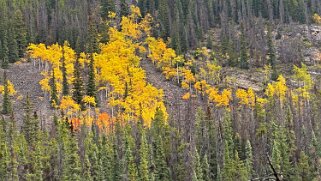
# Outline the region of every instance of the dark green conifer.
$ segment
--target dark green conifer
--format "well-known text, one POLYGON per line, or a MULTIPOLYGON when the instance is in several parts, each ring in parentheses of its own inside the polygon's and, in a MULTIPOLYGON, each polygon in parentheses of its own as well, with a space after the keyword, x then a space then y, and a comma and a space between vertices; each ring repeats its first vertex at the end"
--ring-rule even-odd
POLYGON ((95 98, 97 104, 96 86, 95 73, 94 61, 93 54, 91 56, 89 67, 89 76, 87 86, 87 95, 95 98))
POLYGON ((302 151, 301 150, 299 161, 298 159, 297 171, 298 175, 298 179, 303 181, 307 180, 311 180, 315 179, 313 177, 311 166, 310 168, 309 157, 302 151))
POLYGON ((245 31, 245 30, 242 24, 241 25, 241 30, 240 45, 241 43, 240 52, 240 63, 239 61, 240 68, 244 69, 248 69, 249 68, 249 64, 248 49, 246 40, 245 31))
POLYGON ((114 159, 113 155, 114 155, 113 149, 111 141, 111 139, 107 140, 106 136, 103 136, 102 141, 102 152, 101 156, 102 162, 102 166, 104 175, 104 179, 108 181, 113 181, 113 165, 115 161, 112 159, 114 159))
POLYGON ((7 137, 7 127, 6 120, 3 118, 2 117, 0 124, 0 140, 2 140, 0 143, 0 175, 1 175, 3 180, 8 180, 8 169, 10 157, 8 148, 7 137))
POLYGON ((111 12, 115 12, 115 4, 114 0, 102 0, 101 3, 101 16, 105 19, 109 18, 108 17, 108 13, 111 12))
POLYGON ((19 58, 18 52, 18 48, 17 41, 15 37, 15 30, 12 26, 11 24, 9 27, 8 34, 7 32, 8 36, 8 59, 10 63, 12 63, 16 62, 19 58))
POLYGON ((98 34, 97 25, 92 15, 91 17, 90 15, 89 20, 89 25, 87 38, 86 47, 86 52, 90 54, 97 53, 99 52, 99 43, 98 34))
POLYGON ((82 176, 80 160, 78 153, 79 148, 78 145, 77 141, 73 136, 69 135, 66 141, 66 148, 64 156, 63 175, 63 180, 78 181, 82 180, 82 176))
POLYGON ((0 41, 0 55, 1 63, 1 67, 5 69, 8 68, 9 62, 8 54, 9 54, 8 46, 7 35, 7 31, 3 28, 5 28, 4 23, 0 23, 0 32, 2 37, 0 37, 1 38, 0 41), (1 27, 2 26, 4 27, 1 27))
POLYGON ((201 165, 202 163, 203 178, 204 181, 208 181, 212 180, 210 178, 210 167, 208 161, 207 154, 205 154, 202 160, 201 165))
POLYGON ((120 0, 120 17, 127 16, 129 15, 129 7, 126 1, 127 0, 120 0))
POLYGON ((51 86, 51 105, 54 109, 58 104, 58 95, 56 83, 56 79, 54 69, 52 73, 51 86))
POLYGON ((196 179, 198 181, 203 181, 204 176, 203 175, 203 171, 201 161, 200 156, 197 149, 195 149, 194 157, 194 161, 193 165, 194 169, 193 172, 195 173, 196 179))
POLYGON ((133 153, 134 144, 134 140, 131 134, 131 128, 128 127, 130 126, 126 126, 125 135, 125 141, 124 139, 125 145, 125 155, 124 159, 125 167, 124 174, 126 174, 128 179, 131 180, 137 180, 138 176, 138 172, 136 163, 135 162, 135 157, 133 153))
POLYGON ((32 107, 29 95, 27 95, 25 105, 25 110, 24 119, 22 130, 25 136, 25 138, 28 143, 28 144, 33 145, 35 142, 37 137, 38 125, 38 121, 36 115, 32 115, 32 107))
MULTIPOLYGON (((62 91, 63 96, 65 96, 69 95, 69 89, 67 77, 66 67, 65 58, 65 52, 63 47, 62 49, 62 67, 61 67, 63 79, 62 86, 63 86, 62 91)), ((65 44, 67 43, 66 41, 65 44)))
POLYGON ((8 87, 8 82, 6 74, 6 72, 4 72, 4 92, 3 96, 2 109, 2 114, 7 115, 9 114, 12 108, 11 105, 9 92, 8 87))
POLYGON ((76 103, 82 106, 80 107, 83 109, 85 108, 83 102, 82 103, 83 95, 83 81, 81 75, 79 60, 77 58, 75 65, 74 73, 73 88, 73 98, 76 103))
POLYGON ((141 132, 141 139, 140 141, 141 143, 139 151, 140 158, 139 167, 139 180, 144 181, 149 181, 149 167, 148 158, 149 154, 148 149, 148 145, 146 136, 144 128, 143 128, 141 132))
POLYGON ((91 181, 93 180, 91 176, 91 164, 89 158, 87 154, 85 154, 85 156, 83 166, 82 173, 83 173, 82 177, 84 181, 91 181))
POLYGON ((19 9, 15 11, 14 18, 14 26, 16 37, 17 44, 18 48, 18 54, 21 59, 24 56, 27 44, 27 32, 25 24, 22 13, 19 9))

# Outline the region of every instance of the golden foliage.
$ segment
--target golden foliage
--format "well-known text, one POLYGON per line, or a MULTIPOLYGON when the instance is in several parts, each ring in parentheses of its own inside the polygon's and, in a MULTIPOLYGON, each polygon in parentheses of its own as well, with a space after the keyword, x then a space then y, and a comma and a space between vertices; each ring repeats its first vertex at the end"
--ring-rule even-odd
MULTIPOLYGON (((41 61, 48 65, 45 67, 51 67, 51 69, 46 69, 41 73, 44 77, 39 83, 43 91, 50 92, 50 86, 49 84, 52 77, 53 70, 55 74, 57 91, 60 93, 62 90, 62 79, 63 79, 61 67, 64 60, 66 71, 68 84, 71 84, 73 79, 74 65, 76 58, 76 54, 74 50, 70 46, 68 42, 64 42, 62 46, 56 43, 49 46, 42 44, 30 44, 28 47, 28 53, 30 57, 41 61)), ((85 61, 83 58, 87 56, 83 53, 81 55, 80 53, 81 61, 82 66, 85 61)))
POLYGON ((315 13, 312 17, 314 23, 319 24, 321 24, 321 18, 319 14, 315 13))
POLYGON ((206 91, 207 95, 208 93, 209 101, 215 103, 218 107, 223 106, 221 107, 225 107, 229 106, 229 104, 232 98, 232 94, 231 90, 225 89, 220 94, 219 91, 215 88, 210 88, 206 91))
POLYGON ((101 45, 101 52, 95 56, 95 65, 98 70, 98 75, 100 83, 110 86, 111 90, 109 100, 109 105, 113 107, 118 106, 123 109, 122 118, 129 121, 142 118, 147 126, 150 125, 157 108, 160 108, 166 114, 166 109, 163 103, 163 92, 157 89, 151 85, 146 83, 145 71, 141 68, 139 66, 141 58, 139 53, 144 53, 146 48, 137 40, 149 32, 144 32, 150 30, 149 23, 151 20, 144 19, 140 22, 135 20, 140 16, 139 8, 131 7, 131 15, 128 17, 122 17, 121 30, 113 27, 109 29, 109 33, 110 41, 106 44, 101 45))
POLYGON ((80 106, 73 100, 71 96, 64 96, 61 101, 59 108, 63 111, 65 111, 65 113, 69 116, 70 116, 74 113, 80 111, 80 106))
POLYGON ((249 106, 250 107, 254 107, 255 105, 255 94, 252 88, 249 88, 247 91, 243 89, 238 89, 236 92, 236 96, 239 100, 239 103, 243 105, 249 106))
POLYGON ((166 79, 168 80, 172 79, 177 76, 177 69, 169 67, 163 67, 163 74, 164 74, 166 79))
POLYGON ((209 87, 209 86, 205 80, 200 80, 202 81, 199 81, 194 84, 194 88, 195 88, 197 92, 201 93, 203 96, 205 92, 209 87))
POLYGON ((191 96, 192 95, 188 92, 182 96, 182 99, 185 100, 189 100, 191 96))
POLYGON ((90 106, 90 105, 95 106, 96 106, 96 102, 94 97, 88 96, 84 96, 82 100, 82 102, 90 106))
POLYGON ((307 90, 309 90, 313 87, 313 83, 314 84, 311 76, 308 72, 307 66, 304 64, 303 63, 301 68, 300 68, 294 65, 294 70, 293 68, 294 74, 294 76, 293 76, 295 80, 299 81, 299 83, 303 83, 303 88, 307 90))
POLYGON ((176 54, 174 50, 170 48, 167 48, 167 46, 163 40, 159 38, 160 39, 157 39, 153 37, 148 37, 146 40, 148 47, 149 51, 148 58, 150 58, 152 61, 157 63, 158 67, 162 67, 166 66, 169 67, 172 65, 172 61, 176 56, 176 54))
POLYGON ((286 93, 288 89, 288 88, 286 84, 286 79, 281 75, 280 75, 277 80, 278 81, 271 84, 268 84, 268 85, 265 92, 266 95, 271 98, 275 96, 277 96, 280 100, 282 103, 285 99, 286 93))
MULTIPOLYGON (((9 96, 13 96, 16 95, 17 92, 16 91, 13 83, 9 80, 7 80, 7 84, 8 94, 9 96)), ((0 85, 0 93, 3 94, 4 94, 4 86, 2 85, 0 85)))

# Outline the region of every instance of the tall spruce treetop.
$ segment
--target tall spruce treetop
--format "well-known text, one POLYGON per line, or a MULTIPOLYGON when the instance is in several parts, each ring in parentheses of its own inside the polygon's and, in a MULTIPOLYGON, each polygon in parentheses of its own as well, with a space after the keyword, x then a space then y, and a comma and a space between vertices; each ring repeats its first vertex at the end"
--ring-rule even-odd
POLYGON ((78 59, 76 59, 74 72, 73 89, 73 99, 77 104, 81 105, 82 109, 84 109, 84 106, 82 101, 83 99, 83 81, 81 75, 81 67, 78 59))
POLYGON ((96 88, 95 71, 94 60, 93 53, 90 58, 89 69, 89 76, 87 86, 87 95, 91 97, 94 97, 97 104, 97 94, 96 96, 97 92, 96 88))
POLYGON ((109 18, 108 17, 108 13, 111 12, 115 12, 115 4, 114 0, 102 0, 101 3, 101 16, 105 19, 109 18))
POLYGON ((1 23, 0 21, 0 53, 1 67, 4 68, 8 68, 9 59, 8 57, 9 51, 8 46, 7 35, 7 31, 3 28, 5 28, 4 23, 1 23))
POLYGON ((18 46, 15 33, 17 33, 14 31, 16 31, 13 25, 13 23, 11 20, 9 24, 8 35, 8 51, 9 49, 8 54, 9 52, 8 57, 9 62, 13 63, 17 61, 18 61, 19 57, 18 52, 19 54, 18 50, 18 46))
POLYGON ((15 11, 14 18, 14 22, 13 24, 15 31, 16 36, 15 37, 17 42, 18 50, 18 54, 21 59, 24 56, 27 45, 27 31, 23 17, 21 10, 20 11, 19 9, 15 11))
POLYGON ((95 21, 93 15, 89 17, 89 25, 87 39, 86 49, 87 53, 98 53, 99 49, 99 45, 98 34, 97 26, 95 21))
POLYGON ((127 0, 120 0, 120 17, 127 16, 129 15, 129 6, 126 1, 127 0))
POLYGON ((249 68, 249 64, 248 49, 246 40, 245 29, 242 23, 241 25, 241 30, 240 45, 241 43, 240 52, 240 60, 239 65, 240 63, 240 68, 244 69, 248 69, 249 68))
MULTIPOLYGON (((63 81, 62 86, 63 86, 62 90, 62 94, 65 96, 69 95, 69 89, 67 77, 67 72, 65 59, 65 55, 64 46, 62 48, 62 65, 61 69, 62 71, 63 81)), ((65 43, 67 43, 66 41, 65 43)))
POLYGON ((55 71, 53 70, 52 74, 51 85, 51 105, 52 107, 56 107, 58 104, 58 95, 56 81, 55 71))
POLYGON ((273 42, 272 31, 272 26, 270 23, 267 28, 268 32, 267 30, 267 34, 268 50, 268 61, 269 65, 273 68, 275 68, 276 59, 275 50, 273 42))
POLYGON ((2 107, 2 114, 7 115, 10 113, 11 109, 11 105, 9 93, 8 86, 8 82, 6 72, 4 72, 4 88, 2 107))
POLYGON ((33 144, 36 139, 37 135, 36 136, 38 129, 38 123, 36 115, 33 115, 32 111, 32 107, 29 95, 27 95, 25 105, 25 110, 24 121, 22 129, 25 136, 26 141, 30 144, 33 144))

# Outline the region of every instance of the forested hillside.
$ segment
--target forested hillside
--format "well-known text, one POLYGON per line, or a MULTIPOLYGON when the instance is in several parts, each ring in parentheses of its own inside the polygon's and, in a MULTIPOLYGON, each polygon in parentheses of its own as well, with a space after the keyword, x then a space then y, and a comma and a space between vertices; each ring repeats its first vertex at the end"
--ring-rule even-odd
POLYGON ((58 42, 61 44, 66 40, 70 43, 73 48, 80 52, 88 48, 88 40, 92 39, 92 35, 98 32, 101 33, 100 39, 103 43, 107 41, 106 28, 106 22, 109 11, 117 12, 117 17, 126 16, 129 12, 129 4, 133 4, 139 6, 143 16, 149 12, 155 19, 155 26, 159 26, 153 30, 153 35, 165 39, 171 37, 172 41, 170 46, 179 52, 186 52, 188 49, 197 47, 200 40, 209 28, 217 27, 221 27, 228 31, 228 24, 238 23, 243 22, 246 29, 254 28, 255 23, 253 19, 261 17, 281 24, 286 23, 298 22, 303 23, 311 23, 313 14, 316 13, 321 14, 321 4, 319 0, 250 0, 246 1, 240 0, 179 0, 175 1, 163 0, 142 0, 138 1, 134 0, 55 0, 16 0, 12 1, 6 0, 0 0, 1 26, 0 34, 1 46, 1 54, 8 56, 9 61, 14 62, 18 56, 22 58, 24 49, 29 42, 34 42, 51 44, 58 42), (14 40, 13 42, 6 39, 14 40))
POLYGON ((9 181, 61 180, 114 181, 220 181, 277 180, 312 181, 321 180, 321 19, 321 0, 130 0, 0 0, 0 58, 1 62, 0 101, 1 116, 0 123, 0 180, 9 181))

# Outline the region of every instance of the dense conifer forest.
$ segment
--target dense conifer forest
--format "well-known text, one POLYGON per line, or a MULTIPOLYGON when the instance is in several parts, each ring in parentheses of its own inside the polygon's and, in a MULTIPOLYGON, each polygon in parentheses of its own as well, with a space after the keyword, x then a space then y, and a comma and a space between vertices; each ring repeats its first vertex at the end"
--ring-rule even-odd
POLYGON ((0 164, 0 180, 9 181, 65 180, 110 181, 270 181, 316 181, 321 179, 321 0, 19 0, 0 0, 0 164))

